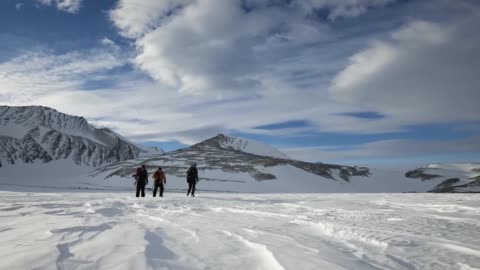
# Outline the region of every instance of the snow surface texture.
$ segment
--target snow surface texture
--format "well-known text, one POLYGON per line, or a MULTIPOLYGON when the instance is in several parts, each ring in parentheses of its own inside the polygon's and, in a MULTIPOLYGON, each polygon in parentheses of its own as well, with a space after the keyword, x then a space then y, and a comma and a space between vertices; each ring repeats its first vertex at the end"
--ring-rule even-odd
POLYGON ((142 147, 135 144, 109 129, 105 128, 96 128, 90 124, 82 117, 67 115, 50 108, 38 106, 24 106, 20 107, 0 106, 0 167, 12 164, 23 163, 46 163, 56 160, 68 159, 74 161, 77 165, 92 166, 99 166, 107 163, 135 158, 144 155, 163 153, 162 151, 142 147))
POLYGON ((46 193, 18 190, 18 192, 0 192, 0 269, 269 269, 327 269, 331 270, 394 269, 480 269, 480 197, 466 194, 369 194, 293 195, 197 194, 196 198, 187 197, 183 194, 166 193, 164 198, 133 198, 132 193, 46 193))

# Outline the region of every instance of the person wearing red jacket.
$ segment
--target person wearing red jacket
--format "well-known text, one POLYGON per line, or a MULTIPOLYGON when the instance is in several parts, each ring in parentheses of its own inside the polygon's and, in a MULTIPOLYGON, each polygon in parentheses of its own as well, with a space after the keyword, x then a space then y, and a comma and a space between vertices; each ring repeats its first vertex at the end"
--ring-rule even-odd
POLYGON ((153 197, 156 197, 157 191, 158 189, 159 191, 159 196, 162 197, 163 197, 164 189, 164 184, 166 184, 166 177, 161 167, 159 167, 155 173, 153 175, 154 182, 153 197))

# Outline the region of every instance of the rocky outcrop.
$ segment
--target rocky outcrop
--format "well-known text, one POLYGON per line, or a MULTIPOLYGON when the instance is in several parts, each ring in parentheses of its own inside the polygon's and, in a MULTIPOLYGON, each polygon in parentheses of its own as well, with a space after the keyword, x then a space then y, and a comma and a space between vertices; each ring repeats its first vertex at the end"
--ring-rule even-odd
POLYGON ((245 173, 251 176, 254 180, 261 181, 274 180, 279 177, 269 170, 285 166, 292 166, 300 170, 326 178, 335 181, 349 181, 352 176, 366 176, 370 175, 369 169, 365 167, 355 167, 318 163, 312 163, 301 161, 268 156, 258 155, 247 153, 225 145, 226 136, 221 134, 187 148, 182 149, 147 159, 142 159, 137 162, 121 163, 112 164, 98 169, 93 175, 97 175, 103 172, 110 172, 107 177, 116 175, 126 177, 130 175, 135 168, 141 164, 145 164, 149 170, 155 170, 158 164, 162 164, 163 169, 168 174, 183 177, 191 163, 198 163, 199 170, 208 171, 218 170, 228 173, 245 173))
MULTIPOLYGON (((152 153, 134 144, 107 128, 96 128, 88 123, 83 117, 72 116, 64 114, 50 108, 35 106, 16 107, 0 106, 0 166, 8 164, 41 162, 45 163, 55 160, 69 159, 78 165, 92 166, 96 167, 109 163, 137 158, 143 154, 152 153)), ((158 154, 164 151, 152 151, 158 154)))

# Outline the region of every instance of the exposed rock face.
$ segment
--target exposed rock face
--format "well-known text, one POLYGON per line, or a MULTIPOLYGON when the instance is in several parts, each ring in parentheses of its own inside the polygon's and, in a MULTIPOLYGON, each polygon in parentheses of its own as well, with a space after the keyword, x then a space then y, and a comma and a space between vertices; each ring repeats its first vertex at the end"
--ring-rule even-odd
POLYGON ((406 177, 416 179, 420 179, 423 181, 438 181, 440 182, 429 191, 434 193, 445 192, 480 192, 480 164, 476 163, 447 163, 445 164, 430 164, 420 168, 410 171, 405 174, 406 177))
MULTIPOLYGON (((312 163, 284 158, 258 155, 247 153, 224 144, 225 140, 230 140, 228 136, 219 133, 219 135, 187 148, 182 149, 153 157, 149 159, 142 159, 137 162, 119 163, 108 165, 97 170, 94 174, 95 175, 105 172, 109 172, 107 177, 115 175, 127 177, 132 173, 137 166, 144 163, 152 172, 159 164, 167 174, 183 177, 187 169, 191 163, 197 163, 200 171, 211 171, 216 170, 228 173, 246 173, 252 178, 258 181, 263 181, 274 180, 278 178, 269 168, 277 168, 283 166, 292 166, 298 169, 335 181, 349 181, 352 176, 366 176, 370 175, 369 169, 365 167, 354 167, 317 163, 312 163)), ((220 181, 223 179, 216 179, 215 180, 220 181)))
MULTIPOLYGON (((14 107, 0 106, 0 166, 7 164, 15 164, 19 162, 28 163, 40 162, 45 163, 53 160, 72 159, 77 165, 98 166, 113 162, 137 158, 149 151, 130 142, 114 132, 105 128, 96 128, 88 123, 83 117, 70 116, 49 108, 37 106, 14 107)), ((162 150, 156 153, 163 153, 162 150)))
POLYGON ((441 177, 440 175, 432 174, 425 173, 426 168, 421 168, 410 171, 409 171, 404 175, 408 178, 410 178, 421 179, 422 181, 429 180, 441 177))

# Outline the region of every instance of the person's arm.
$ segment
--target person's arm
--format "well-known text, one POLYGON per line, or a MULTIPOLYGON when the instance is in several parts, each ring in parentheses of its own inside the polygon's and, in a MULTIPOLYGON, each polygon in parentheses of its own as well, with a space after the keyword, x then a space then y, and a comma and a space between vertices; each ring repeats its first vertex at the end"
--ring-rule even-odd
POLYGON ((163 173, 163 178, 165 185, 166 183, 166 175, 167 174, 163 173))
POLYGON ((198 171, 196 168, 195 173, 195 177, 197 184, 199 180, 198 175, 198 171))

